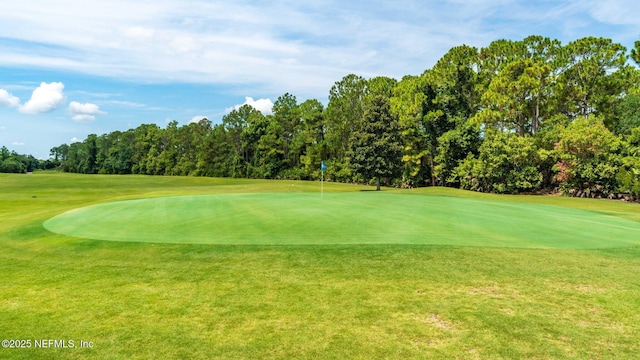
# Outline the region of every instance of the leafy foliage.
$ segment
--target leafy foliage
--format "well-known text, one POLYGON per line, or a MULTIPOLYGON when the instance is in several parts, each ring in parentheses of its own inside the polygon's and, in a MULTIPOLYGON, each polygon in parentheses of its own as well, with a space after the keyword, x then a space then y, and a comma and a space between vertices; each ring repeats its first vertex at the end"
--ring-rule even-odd
POLYGON ((350 159, 350 163, 354 173, 361 175, 365 180, 376 179, 377 190, 380 190, 380 179, 397 177, 401 170, 402 147, 397 122, 391 115, 388 100, 382 96, 377 96, 372 102, 371 107, 364 113, 361 129, 353 134, 351 141, 352 147, 348 154, 350 159))
POLYGON ((13 151, 8 151, 10 150, 3 145, 0 149, 0 173, 23 173, 30 172, 37 169, 49 169, 55 167, 58 162, 58 160, 38 160, 30 155, 23 155, 13 151))
POLYGON ((621 145, 620 140, 608 130, 600 119, 591 115, 587 118, 578 118, 561 131, 560 140, 556 145, 560 160, 556 166, 558 170, 558 177, 562 184, 563 190, 567 193, 570 189, 587 190, 591 191, 595 189, 602 190, 606 193, 612 192, 617 188, 615 179, 621 160, 619 152, 621 145))
MULTIPOLYGON (((626 64, 629 57, 638 62, 639 41, 628 56, 623 46, 605 38, 585 37, 563 45, 559 41, 540 36, 530 36, 520 41, 499 39, 480 49, 464 45, 452 48, 433 67, 416 76, 408 75, 399 80, 386 77, 364 78, 355 74, 346 75, 330 89, 327 106, 314 98, 300 102, 290 92, 280 96, 274 104, 272 115, 265 115, 247 105, 231 111, 217 125, 206 119, 180 127, 174 120, 165 128, 144 124, 137 128, 100 135, 90 134, 84 142, 52 147, 50 163, 64 171, 86 173, 213 176, 257 178, 319 179, 320 162, 326 162, 326 179, 345 182, 364 181, 381 178, 389 184, 408 186, 439 185, 494 192, 518 192, 560 188, 569 193, 596 190, 602 193, 635 192, 640 165, 637 160, 636 129, 640 124, 640 69, 626 64)), ((29 162, 3 156, 0 171, 27 171, 29 162)))
POLYGON ((639 126, 631 130, 631 133, 623 144, 623 156, 621 160, 621 165, 616 176, 619 186, 619 190, 628 193, 640 198, 640 126, 639 126))
POLYGON ((463 189, 481 191, 501 193, 516 193, 534 190, 540 187, 543 178, 537 167, 541 160, 536 147, 532 138, 519 136, 502 132, 491 132, 479 148, 479 153, 477 157, 471 155, 460 164, 453 175, 463 189))

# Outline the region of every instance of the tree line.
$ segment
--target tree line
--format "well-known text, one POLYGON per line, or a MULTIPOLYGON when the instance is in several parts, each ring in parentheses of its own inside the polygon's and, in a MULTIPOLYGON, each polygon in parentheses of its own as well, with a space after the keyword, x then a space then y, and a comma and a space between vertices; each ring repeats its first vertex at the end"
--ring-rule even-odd
POLYGON ((350 73, 332 86, 326 107, 316 99, 301 101, 287 92, 274 102, 272 114, 265 115, 247 104, 225 115, 218 125, 206 119, 180 127, 175 121, 162 128, 153 124, 144 124, 129 130, 89 136, 82 142, 51 148, 52 161, 63 171, 80 173, 172 175, 319 180, 321 161, 326 163, 325 178, 333 181, 371 183, 408 187, 439 185, 486 192, 517 193, 554 189, 578 196, 611 196, 618 193, 640 195, 640 70, 630 62, 640 63, 640 40, 628 54, 625 47, 606 38, 585 37, 563 45, 560 41, 538 36, 531 36, 519 41, 498 40, 481 49, 464 45, 452 48, 431 68, 418 75, 408 75, 399 80, 386 77, 365 78, 350 73))
POLYGON ((31 155, 20 154, 14 151, 10 151, 5 145, 0 148, 0 173, 24 173, 31 172, 38 169, 42 170, 45 169, 53 169, 59 166, 59 162, 54 162, 51 160, 40 160, 31 155))

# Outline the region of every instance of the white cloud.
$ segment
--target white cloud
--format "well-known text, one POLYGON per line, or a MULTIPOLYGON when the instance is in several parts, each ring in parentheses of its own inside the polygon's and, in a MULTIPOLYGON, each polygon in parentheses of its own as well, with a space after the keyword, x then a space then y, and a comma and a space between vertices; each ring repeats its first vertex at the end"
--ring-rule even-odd
POLYGON ((201 121, 201 120, 207 118, 208 120, 208 117, 203 115, 196 115, 198 116, 194 116, 189 122, 190 123, 197 123, 201 121))
POLYGON ((133 102, 129 101, 109 100, 102 103, 106 103, 124 107, 139 108, 146 107, 147 105, 140 103, 133 102))
POLYGON ((89 114, 93 115, 106 114, 99 109, 98 105, 90 103, 80 103, 73 100, 69 105, 68 110, 73 114, 89 114))
POLYGON ((187 36, 178 36, 171 41, 170 46, 174 51, 176 53, 180 54, 184 54, 200 50, 202 46, 199 42, 191 37, 187 36))
POLYGON ((73 100, 69 105, 67 111, 71 114, 74 121, 81 122, 90 122, 96 120, 95 115, 103 115, 107 113, 100 110, 98 105, 90 103, 80 103, 73 100))
POLYGON ((83 123, 95 121, 95 119, 96 119, 94 115, 82 114, 79 114, 72 116, 72 120, 76 121, 77 122, 81 122, 83 123))
POLYGON ((245 105, 249 105, 260 111, 262 113, 266 115, 272 113, 273 103, 270 99, 266 98, 267 99, 261 99, 255 100, 251 97, 245 97, 245 102, 226 109, 227 114, 233 110, 238 110, 241 106, 245 105))
POLYGON ((28 114, 38 114, 52 112, 65 102, 64 93, 63 95, 64 84, 60 82, 56 82, 48 83, 42 82, 39 87, 34 90, 30 100, 19 108, 20 112, 28 114))
POLYGON ((271 96, 289 91, 300 98, 311 97, 324 98, 333 83, 351 72, 365 77, 383 75, 399 78, 407 74, 419 74, 432 65, 452 47, 460 45, 484 46, 499 38, 521 39, 532 34, 542 34, 565 42, 594 33, 593 24, 619 24, 600 28, 598 34, 630 46, 640 33, 639 8, 635 0, 576 0, 533 2, 522 0, 452 0, 437 2, 414 0, 372 3, 360 0, 339 3, 334 1, 284 1, 267 6, 255 1, 230 2, 195 0, 185 6, 183 1, 85 0, 77 3, 67 0, 30 0, 26 1, 5 1, 0 12, 0 33, 7 41, 0 44, 0 66, 30 67, 77 72, 133 81, 232 84, 241 95, 253 91, 271 96))
POLYGON ((12 142, 12 145, 17 146, 22 146, 26 144, 22 142, 21 142, 12 142))
POLYGON ((75 143, 83 141, 77 138, 78 137, 74 137, 70 139, 70 143, 75 143))
POLYGON ((14 96, 5 90, 4 89, 0 89, 0 106, 7 107, 16 107, 20 105, 20 100, 18 97, 14 96))
POLYGON ((131 38, 139 40, 148 40, 154 37, 155 31, 154 29, 147 28, 139 26, 134 26, 126 29, 123 33, 125 36, 131 38))
POLYGON ((636 0, 609 0, 605 2, 599 1, 593 4, 589 10, 592 16, 597 20, 604 23, 618 25, 632 25, 637 24, 640 13, 640 8, 638 5, 636 0))

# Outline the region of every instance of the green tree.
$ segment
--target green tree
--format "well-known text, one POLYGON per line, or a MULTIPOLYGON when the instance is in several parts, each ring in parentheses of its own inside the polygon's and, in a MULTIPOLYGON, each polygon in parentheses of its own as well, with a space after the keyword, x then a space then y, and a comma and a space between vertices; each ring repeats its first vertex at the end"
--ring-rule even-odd
POLYGON ((328 144, 331 157, 337 162, 342 162, 350 146, 349 142, 352 134, 358 127, 364 113, 364 100, 367 90, 367 81, 363 78, 353 74, 346 76, 341 80, 333 85, 330 91, 329 100, 326 111, 326 139, 328 144))
POLYGON ((537 64, 531 59, 519 59, 513 61, 504 67, 492 80, 487 90, 483 95, 482 99, 486 106, 477 116, 475 121, 502 130, 515 130, 519 135, 532 134, 538 131, 540 119, 540 102, 545 80, 550 72, 550 68, 542 64, 537 64))
POLYGON ((0 162, 0 172, 3 173, 24 173, 26 172, 26 168, 24 164, 16 159, 12 157, 10 157, 0 162))
POLYGON ((361 129, 353 134, 351 145, 352 147, 349 153, 351 166, 354 172, 360 175, 366 180, 376 179, 376 190, 380 191, 380 178, 391 178, 398 177, 402 170, 401 162, 402 154, 402 147, 397 120, 392 117, 390 110, 389 100, 379 95, 373 101, 371 106, 364 114, 361 129))
POLYGON ((211 123, 208 119, 203 119, 198 122, 193 122, 178 128, 177 131, 176 145, 177 151, 176 162, 173 171, 173 175, 194 175, 196 171, 197 157, 197 152, 201 149, 201 144, 206 135, 211 129, 211 123))
POLYGON ((22 173, 34 171, 36 169, 43 168, 46 164, 46 162, 41 162, 31 155, 24 155, 10 150, 3 145, 0 149, 0 173, 22 173))
POLYGON ((3 161, 7 159, 11 156, 9 149, 5 146, 2 146, 0 149, 0 161, 3 161))
MULTIPOLYGON (((429 89, 426 76, 405 76, 393 90, 393 95, 390 100, 391 111, 393 116, 398 119, 403 146, 403 155, 402 159, 404 168, 403 179, 407 186, 420 186, 425 184, 432 175, 432 163, 433 157, 428 147, 424 117, 428 99, 426 93, 429 89)), ((435 178, 430 182, 435 186, 435 178)))
POLYGON ((308 179, 318 178, 320 176, 319 172, 321 161, 327 158, 327 150, 325 141, 324 106, 317 99, 310 99, 300 104, 301 117, 302 121, 301 130, 294 139, 292 151, 300 155, 301 171, 301 178, 308 179))
POLYGON ((552 88, 559 70, 559 56, 561 47, 559 41, 539 36, 530 36, 522 41, 502 43, 497 49, 508 52, 498 65, 493 64, 491 73, 485 73, 485 77, 490 78, 482 97, 482 111, 476 114, 474 122, 502 130, 515 131, 520 135, 534 134, 539 130, 542 119, 548 116, 549 102, 552 95, 552 88))
MULTIPOLYGON (((468 128, 464 129, 468 118, 475 114, 480 104, 479 83, 480 79, 478 74, 479 56, 476 48, 467 46, 459 46, 453 48, 437 62, 433 69, 425 73, 429 87, 423 117, 425 140, 432 179, 432 185, 447 185, 447 171, 438 173, 438 169, 446 169, 448 166, 439 166, 435 158, 440 152, 439 146, 445 143, 438 140, 448 132, 446 144, 451 146, 479 144, 479 141, 457 141, 451 139, 451 135, 469 135, 468 128), (459 131, 453 131, 460 127, 459 131)), ((464 159, 468 151, 474 151, 476 149, 466 148, 450 148, 450 155, 446 156, 450 162, 455 163, 464 159)))
POLYGON ((608 114, 602 112, 613 107, 609 104, 621 94, 620 80, 615 73, 623 67, 627 60, 625 47, 617 43, 613 43, 611 39, 587 37, 571 42, 563 48, 563 60, 565 64, 565 69, 560 75, 556 83, 556 109, 570 117, 582 116, 586 118, 590 113, 597 113, 605 118, 608 114))
POLYGON ((388 99, 392 97, 394 88, 397 86, 398 80, 391 78, 382 76, 378 76, 367 80, 366 93, 364 97, 364 108, 369 107, 377 96, 382 96, 388 99))
POLYGON ((257 148, 257 163, 256 174, 261 178, 265 178, 269 179, 278 178, 280 174, 285 168, 285 143, 283 135, 284 130, 279 122, 272 116, 266 116, 267 125, 264 133, 258 141, 257 148))
POLYGON ((529 136, 519 136, 498 131, 490 131, 479 148, 479 152, 477 157, 470 155, 455 169, 454 176, 463 189, 488 192, 507 193, 515 193, 536 190, 541 186, 543 177, 537 167, 540 160, 533 138, 529 136))
POLYGON ((284 155, 284 160, 283 167, 290 168, 297 166, 300 160, 300 153, 295 151, 291 152, 292 143, 293 139, 298 135, 301 130, 301 114, 296 97, 286 92, 274 102, 273 109, 273 117, 278 123, 281 130, 280 135, 282 140, 280 143, 282 147, 281 151, 284 155))
POLYGON ((96 134, 91 134, 79 145, 77 145, 77 152, 75 153, 77 162, 75 171, 80 173, 87 174, 96 174, 98 171, 97 157, 98 153, 98 138, 96 134))
POLYGON ((228 138, 223 124, 216 124, 205 136, 202 140, 201 147, 198 152, 196 158, 197 162, 196 164, 197 170, 195 175, 204 176, 229 177, 230 175, 229 170, 230 166, 228 162, 236 154, 236 150, 231 143, 227 141, 228 138))
POLYGON ((154 175, 175 175, 174 170, 175 165, 177 162, 178 153, 177 140, 178 124, 175 120, 168 123, 166 128, 162 129, 158 143, 158 150, 157 154, 153 159, 153 167, 154 175))
POLYGON ((634 48, 631 51, 630 57, 636 62, 636 64, 640 65, 640 40, 636 40, 634 44, 634 48))
MULTIPOLYGON (((431 111, 442 113, 431 117, 444 116, 446 121, 455 125, 455 121, 448 119, 459 117, 468 118, 475 113, 480 105, 480 95, 478 85, 480 81, 478 72, 479 66, 479 55, 477 48, 463 45, 452 48, 446 53, 426 75, 429 83, 432 87, 434 97, 432 101, 435 106, 431 111)), ((450 129, 439 132, 443 133, 452 129, 452 126, 444 126, 450 129)))
POLYGON ((629 134, 623 143, 623 154, 621 167, 620 167, 616 176, 618 183, 618 191, 625 193, 629 193, 640 199, 640 125, 638 127, 631 129, 629 134))
POLYGON ((463 118, 459 118, 460 125, 456 126, 453 130, 448 131, 438 138, 437 153, 434 159, 435 164, 434 171, 435 177, 439 178, 442 183, 448 186, 454 186, 458 187, 460 185, 454 174, 456 167, 470 155, 477 155, 479 147, 482 143, 479 126, 475 125, 463 118))
POLYGON ((628 94, 615 109, 616 116, 618 120, 614 129, 615 133, 627 135, 631 133, 631 130, 640 126, 640 95, 632 94, 628 94))
POLYGON ((613 192, 617 188, 616 177, 621 159, 619 152, 622 146, 620 139, 608 130, 601 119, 591 114, 589 117, 576 119, 560 132, 560 141, 555 145, 559 160, 556 166, 558 180, 564 193, 568 194, 577 191, 600 191, 606 194, 613 192))
POLYGON ((69 145, 67 144, 62 144, 62 145, 55 147, 51 148, 50 150, 50 154, 53 158, 54 163, 58 166, 59 166, 66 161, 68 155, 69 149, 69 145))
POLYGON ((499 74, 508 64, 517 59, 523 58, 526 53, 526 48, 522 42, 512 41, 510 40, 500 39, 494 41, 488 46, 479 50, 478 55, 478 80, 477 84, 479 93, 484 93, 495 76, 499 74))
POLYGON ((160 142, 162 129, 155 124, 143 124, 133 130, 134 138, 133 143, 134 151, 134 157, 132 161, 132 173, 137 174, 142 174, 151 175, 155 173, 154 168, 154 162, 155 158, 159 153, 159 144, 160 142))
POLYGON ((66 172, 82 173, 81 169, 80 164, 83 159, 85 150, 84 149, 84 143, 80 142, 76 142, 69 145, 66 161, 62 165, 62 170, 66 172))
POLYGON ((230 160, 231 166, 230 173, 231 171, 232 176, 243 176, 246 174, 246 170, 249 160, 249 150, 246 143, 244 141, 244 136, 249 125, 249 119, 256 110, 256 109, 249 105, 245 104, 239 108, 234 110, 222 117, 222 123, 228 137, 229 144, 234 147, 235 152, 230 160))
POLYGON ((242 134, 243 147, 245 150, 247 160, 249 164, 247 170, 246 177, 262 177, 256 169, 259 167, 262 160, 260 157, 259 144, 260 140, 266 133, 270 122, 270 118, 265 117, 259 110, 253 109, 247 118, 247 126, 242 134))

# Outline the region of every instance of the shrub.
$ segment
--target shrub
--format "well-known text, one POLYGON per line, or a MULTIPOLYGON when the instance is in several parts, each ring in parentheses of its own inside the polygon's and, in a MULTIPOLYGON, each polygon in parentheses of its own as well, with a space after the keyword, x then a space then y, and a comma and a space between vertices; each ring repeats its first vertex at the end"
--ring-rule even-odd
POLYGON ((621 146, 620 140, 606 128, 602 120, 590 115, 588 118, 580 118, 575 120, 561 131, 560 140, 555 146, 559 160, 554 168, 557 172, 557 177, 561 190, 566 194, 575 190, 581 191, 597 189, 606 194, 614 192, 618 186, 616 178, 621 162, 621 157, 619 153, 621 146))
POLYGON ((537 166, 541 161, 536 147, 532 138, 527 136, 518 136, 514 134, 506 134, 502 132, 493 132, 488 134, 481 146, 477 157, 470 155, 455 169, 452 181, 459 181, 461 188, 471 190, 502 193, 516 193, 535 190, 539 189, 542 183, 542 175, 537 166))

